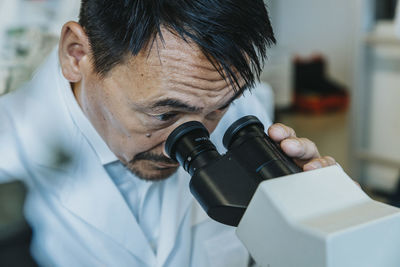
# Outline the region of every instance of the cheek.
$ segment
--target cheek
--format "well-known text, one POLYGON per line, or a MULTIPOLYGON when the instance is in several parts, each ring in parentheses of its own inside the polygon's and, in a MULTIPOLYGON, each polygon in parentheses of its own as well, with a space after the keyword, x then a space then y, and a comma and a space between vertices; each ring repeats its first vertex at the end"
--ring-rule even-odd
POLYGON ((142 122, 144 121, 139 114, 133 113, 131 111, 125 115, 120 112, 118 117, 116 114, 109 114, 107 121, 109 133, 109 139, 112 146, 112 151, 118 156, 123 158, 124 160, 129 161, 137 154, 147 151, 153 151, 156 153, 161 154, 163 149, 163 144, 166 139, 169 132, 169 128, 156 130, 142 122), (148 138, 147 134, 151 134, 148 138))
POLYGON ((120 137, 118 140, 114 140, 118 143, 116 148, 113 152, 117 154, 118 157, 122 157, 127 163, 134 158, 138 154, 144 152, 152 151, 156 154, 162 154, 164 140, 158 136, 153 134, 149 138, 144 134, 132 134, 129 136, 120 137))

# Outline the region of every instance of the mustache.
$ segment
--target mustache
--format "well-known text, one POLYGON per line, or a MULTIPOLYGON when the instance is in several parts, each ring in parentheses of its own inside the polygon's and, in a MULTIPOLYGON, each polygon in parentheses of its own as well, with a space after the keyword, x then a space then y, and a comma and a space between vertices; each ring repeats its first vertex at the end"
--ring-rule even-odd
POLYGON ((142 152, 136 155, 129 163, 133 163, 142 160, 146 160, 164 163, 167 164, 177 164, 178 162, 167 157, 161 154, 161 155, 146 151, 147 152, 142 152))

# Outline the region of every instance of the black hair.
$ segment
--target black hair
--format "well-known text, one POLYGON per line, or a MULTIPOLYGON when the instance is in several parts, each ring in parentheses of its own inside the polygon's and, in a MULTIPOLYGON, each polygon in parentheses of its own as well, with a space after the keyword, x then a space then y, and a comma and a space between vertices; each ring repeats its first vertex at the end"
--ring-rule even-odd
POLYGON ((152 44, 158 35, 162 40, 161 29, 163 27, 176 34, 186 41, 190 40, 196 43, 208 59, 225 79, 229 80, 234 89, 238 89, 240 77, 244 79, 246 87, 251 87, 258 80, 266 58, 266 48, 275 43, 274 35, 266 7, 263 0, 82 0, 79 22, 85 30, 88 36, 93 56, 94 69, 103 76, 109 72, 113 67, 122 62, 128 53, 135 56, 143 49, 152 44))

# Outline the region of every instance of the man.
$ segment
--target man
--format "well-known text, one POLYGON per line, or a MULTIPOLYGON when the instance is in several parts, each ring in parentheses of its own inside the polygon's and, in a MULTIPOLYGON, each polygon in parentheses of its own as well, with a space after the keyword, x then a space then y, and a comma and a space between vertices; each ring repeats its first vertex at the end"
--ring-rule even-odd
MULTIPOLYGON (((225 113, 224 125, 243 115, 256 114, 265 124, 269 123, 262 104, 252 95, 240 100, 228 111, 228 107, 248 88, 253 86, 260 73, 267 46, 275 41, 263 0, 135 0, 117 1, 83 0, 79 23, 69 21, 63 28, 57 54, 53 54, 26 87, 0 99, 0 180, 21 179, 30 187, 25 209, 26 216, 34 231, 32 253, 40 265, 47 266, 247 266, 248 254, 234 235, 234 229, 208 219, 193 199, 188 190, 189 177, 163 152, 164 142, 173 129, 184 122, 192 120, 201 121, 212 133, 225 113)), ((293 130, 283 125, 275 125, 268 130, 270 135, 305 171, 335 163, 330 157, 321 158, 314 144, 309 140, 296 137, 293 130)), ((218 128, 213 138, 220 141, 223 128, 218 128)))

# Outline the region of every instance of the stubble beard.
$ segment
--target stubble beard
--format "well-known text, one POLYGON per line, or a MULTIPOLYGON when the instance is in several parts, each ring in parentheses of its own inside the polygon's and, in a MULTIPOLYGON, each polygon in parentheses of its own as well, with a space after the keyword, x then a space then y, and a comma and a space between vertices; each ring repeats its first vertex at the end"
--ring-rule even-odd
POLYGON ((129 162, 125 162, 121 160, 124 165, 135 175, 139 178, 146 181, 162 181, 168 178, 174 174, 180 166, 176 164, 177 162, 162 155, 155 154, 151 152, 142 152, 137 155, 131 160, 129 162), (173 167, 168 167, 168 168, 157 166, 157 164, 163 164, 170 165, 173 167))

